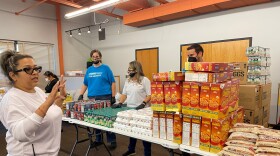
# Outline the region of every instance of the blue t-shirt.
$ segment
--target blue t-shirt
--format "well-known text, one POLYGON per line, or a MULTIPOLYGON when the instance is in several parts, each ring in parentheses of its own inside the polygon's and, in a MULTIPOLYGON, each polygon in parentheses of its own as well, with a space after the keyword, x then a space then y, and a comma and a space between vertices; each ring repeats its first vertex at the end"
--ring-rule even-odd
POLYGON ((87 69, 86 74, 84 78, 84 85, 88 87, 88 96, 98 96, 112 94, 111 86, 115 81, 113 74, 109 66, 102 64, 101 66, 97 67, 92 66, 87 69))

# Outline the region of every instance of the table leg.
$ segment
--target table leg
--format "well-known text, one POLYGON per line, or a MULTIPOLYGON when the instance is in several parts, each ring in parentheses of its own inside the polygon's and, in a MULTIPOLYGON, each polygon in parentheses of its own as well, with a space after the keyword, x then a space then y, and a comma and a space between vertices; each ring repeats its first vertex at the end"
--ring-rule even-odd
POLYGON ((87 141, 88 139, 79 140, 79 136, 78 127, 76 124, 74 124, 76 132, 76 139, 71 151, 70 156, 72 156, 72 155, 77 144, 80 143, 87 141))

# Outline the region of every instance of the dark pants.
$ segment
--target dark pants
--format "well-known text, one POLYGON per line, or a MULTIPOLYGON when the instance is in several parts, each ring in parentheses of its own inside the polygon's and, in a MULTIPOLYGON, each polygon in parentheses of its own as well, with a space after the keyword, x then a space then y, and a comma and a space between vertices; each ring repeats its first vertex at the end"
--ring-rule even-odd
MULTIPOLYGON (((106 132, 107 140, 108 143, 116 142, 116 137, 115 133, 110 132, 106 132)), ((112 96, 110 95, 104 95, 100 96, 90 96, 87 98, 92 99, 94 98, 96 100, 111 100, 112 96)), ((101 130, 96 129, 95 131, 96 135, 96 142, 102 142, 103 140, 103 136, 101 130)))
MULTIPOLYGON (((144 151, 144 156, 151 156, 151 142, 149 142, 143 141, 144 151)), ((129 151, 135 152, 136 142, 137 144, 137 139, 133 138, 130 138, 130 140, 128 148, 129 151)))

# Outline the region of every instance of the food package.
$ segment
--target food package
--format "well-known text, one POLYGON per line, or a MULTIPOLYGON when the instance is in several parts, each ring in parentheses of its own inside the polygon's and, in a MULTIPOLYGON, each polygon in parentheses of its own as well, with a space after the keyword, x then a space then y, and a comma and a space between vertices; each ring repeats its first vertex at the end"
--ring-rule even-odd
POLYGON ((173 127, 174 125, 173 134, 174 134, 173 138, 173 142, 179 144, 183 143, 182 142, 182 114, 177 113, 175 114, 174 115, 174 123, 173 127))
POLYGON ((210 141, 211 133, 211 119, 205 118, 203 116, 201 123, 200 138, 200 144, 199 146, 200 150, 206 151, 209 152, 210 150, 210 143, 211 139, 210 141))
POLYGON ((182 95, 182 113, 185 114, 190 114, 191 108, 190 110, 191 96, 191 82, 183 82, 182 95))
POLYGON ((191 136, 192 128, 191 130, 192 126, 192 119, 191 115, 183 115, 183 135, 182 144, 189 146, 191 146, 191 136))

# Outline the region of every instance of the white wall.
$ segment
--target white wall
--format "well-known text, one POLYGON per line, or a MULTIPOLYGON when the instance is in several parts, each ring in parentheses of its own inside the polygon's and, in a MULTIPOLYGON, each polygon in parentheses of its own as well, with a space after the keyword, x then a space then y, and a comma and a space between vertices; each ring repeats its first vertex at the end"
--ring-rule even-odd
POLYGON ((111 67, 115 75, 121 75, 122 85, 124 81, 124 76, 129 62, 135 59, 135 49, 149 48, 154 47, 159 47, 159 71, 178 70, 180 69, 180 44, 201 42, 248 37, 253 37, 253 46, 261 46, 271 48, 272 63, 271 70, 273 87, 272 85, 272 95, 270 123, 275 123, 276 117, 277 88, 280 78, 279 68, 280 64, 277 58, 280 58, 280 47, 278 42, 280 41, 280 22, 279 18, 280 12, 280 1, 271 3, 253 6, 225 11, 179 20, 169 22, 140 28, 133 28, 122 26, 121 33, 117 33, 119 27, 115 21, 116 25, 110 25, 106 27, 106 41, 98 41, 96 36, 94 39, 93 44, 94 48, 99 48, 103 54, 103 62, 111 67))

